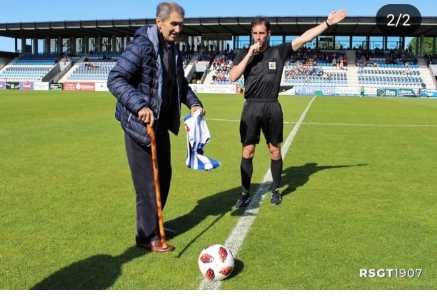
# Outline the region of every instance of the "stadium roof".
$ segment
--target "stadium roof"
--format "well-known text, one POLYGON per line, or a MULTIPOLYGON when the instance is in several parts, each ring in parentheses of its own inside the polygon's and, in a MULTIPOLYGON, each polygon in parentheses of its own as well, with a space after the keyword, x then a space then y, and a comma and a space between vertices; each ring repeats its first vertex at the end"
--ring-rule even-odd
MULTIPOLYGON (((0 23, 0 36, 5 37, 30 39, 35 38, 43 39, 47 37, 54 38, 68 38, 72 36, 79 38, 86 36, 90 37, 130 36, 140 27, 146 24, 155 24, 155 18, 147 19, 96 20, 58 21, 9 23, 0 23)), ((250 35, 250 23, 254 17, 205 17, 203 18, 185 18, 182 34, 186 36, 199 36, 206 35, 211 37, 215 36, 250 35)), ((347 17, 339 25, 330 27, 325 31, 323 35, 348 36, 386 36, 378 28, 375 17, 358 17, 347 17)), ((311 17, 287 16, 280 17, 268 17, 271 23, 272 35, 280 35, 297 36, 325 20, 327 16, 321 17, 315 16, 311 17)), ((437 37, 437 29, 435 17, 422 17, 421 25, 411 37, 423 36, 428 37, 437 37)))

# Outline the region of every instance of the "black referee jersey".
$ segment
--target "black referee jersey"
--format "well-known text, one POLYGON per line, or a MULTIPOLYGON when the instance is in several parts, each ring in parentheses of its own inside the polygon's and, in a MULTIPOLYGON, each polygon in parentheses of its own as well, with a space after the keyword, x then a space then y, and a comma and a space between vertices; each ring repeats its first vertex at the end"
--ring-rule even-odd
MULTIPOLYGON (((245 87, 245 99, 256 99, 277 100, 285 61, 290 57, 293 51, 290 41, 273 47, 268 46, 264 52, 260 52, 251 57, 247 65, 243 74, 245 87)), ((234 65, 238 65, 244 58, 247 54, 247 49, 239 52, 234 61, 234 65)))

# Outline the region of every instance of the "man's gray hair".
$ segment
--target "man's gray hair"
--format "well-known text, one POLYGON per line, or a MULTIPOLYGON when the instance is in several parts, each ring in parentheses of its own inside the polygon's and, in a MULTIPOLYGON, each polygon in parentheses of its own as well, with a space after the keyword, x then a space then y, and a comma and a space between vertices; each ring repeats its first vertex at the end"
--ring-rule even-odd
POLYGON ((158 4, 156 13, 156 17, 158 17, 163 20, 166 20, 174 10, 176 12, 179 13, 184 19, 185 12, 183 8, 178 4, 174 2, 162 2, 158 4))

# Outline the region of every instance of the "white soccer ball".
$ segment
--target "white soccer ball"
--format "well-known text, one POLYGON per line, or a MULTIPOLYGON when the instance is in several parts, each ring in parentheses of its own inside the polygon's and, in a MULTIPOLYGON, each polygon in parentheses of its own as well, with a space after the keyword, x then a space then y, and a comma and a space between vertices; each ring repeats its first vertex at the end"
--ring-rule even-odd
POLYGON ((204 248, 201 252, 198 259, 198 265, 201 272, 204 277, 210 280, 216 280, 218 281, 226 279, 232 272, 234 267, 234 259, 233 255, 229 249, 222 245, 218 244, 213 244, 204 248))

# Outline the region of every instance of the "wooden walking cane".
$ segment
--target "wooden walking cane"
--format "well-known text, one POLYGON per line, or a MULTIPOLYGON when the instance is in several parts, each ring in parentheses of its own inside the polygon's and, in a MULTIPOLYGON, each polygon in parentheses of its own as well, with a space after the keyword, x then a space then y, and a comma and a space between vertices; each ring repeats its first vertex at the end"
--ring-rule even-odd
POLYGON ((157 209, 158 223, 161 241, 162 248, 166 249, 168 246, 166 240, 164 226, 163 221, 162 210, 160 190, 159 176, 158 165, 156 145, 156 140, 154 130, 150 124, 146 124, 148 134, 149 134, 151 142, 151 147, 153 167, 154 178, 156 198, 157 209))

